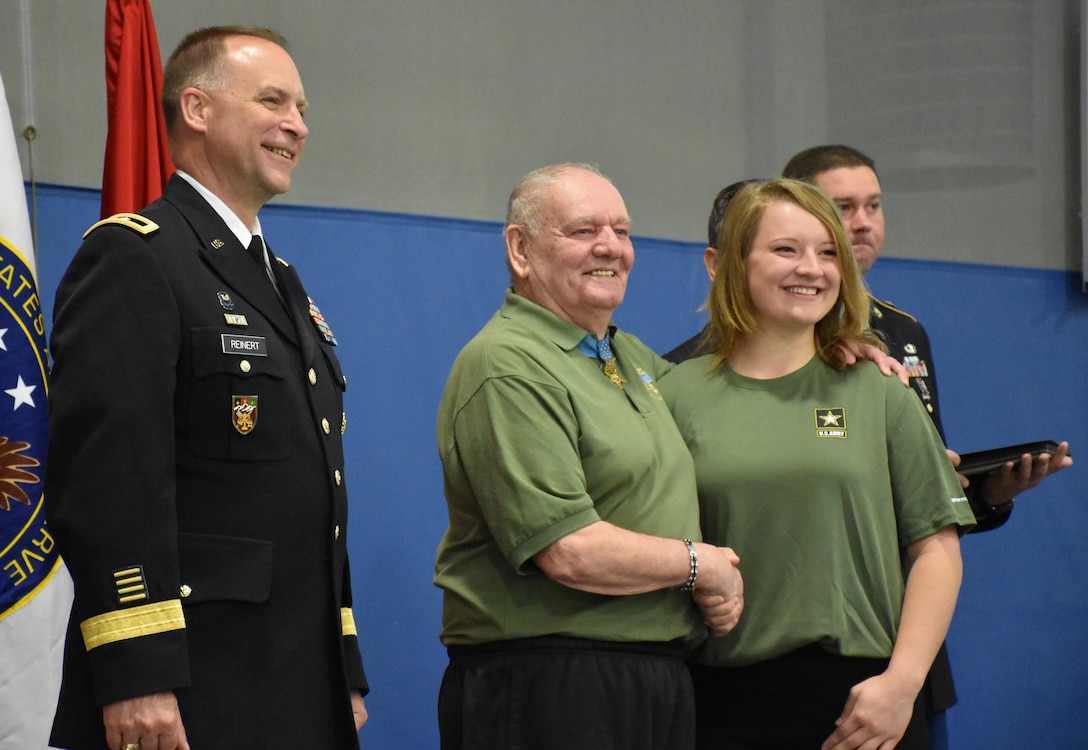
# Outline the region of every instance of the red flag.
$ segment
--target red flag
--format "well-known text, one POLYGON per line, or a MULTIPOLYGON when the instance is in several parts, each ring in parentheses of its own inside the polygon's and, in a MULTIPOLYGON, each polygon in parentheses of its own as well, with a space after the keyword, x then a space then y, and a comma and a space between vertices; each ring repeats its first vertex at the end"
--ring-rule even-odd
POLYGON ((105 218, 116 213, 137 211, 160 196, 163 186, 174 170, 169 154, 165 123, 161 108, 162 68, 149 0, 106 0, 105 38, 108 128, 103 179, 101 216, 105 218))

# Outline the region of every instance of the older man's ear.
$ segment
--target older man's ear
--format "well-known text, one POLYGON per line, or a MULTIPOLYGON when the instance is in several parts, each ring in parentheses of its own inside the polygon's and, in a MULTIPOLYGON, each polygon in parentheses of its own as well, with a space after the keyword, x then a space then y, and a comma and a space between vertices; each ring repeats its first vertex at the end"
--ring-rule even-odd
POLYGON ((504 237, 506 245, 507 263, 514 277, 518 279, 526 279, 528 272, 528 237, 523 226, 511 224, 504 229, 504 237))

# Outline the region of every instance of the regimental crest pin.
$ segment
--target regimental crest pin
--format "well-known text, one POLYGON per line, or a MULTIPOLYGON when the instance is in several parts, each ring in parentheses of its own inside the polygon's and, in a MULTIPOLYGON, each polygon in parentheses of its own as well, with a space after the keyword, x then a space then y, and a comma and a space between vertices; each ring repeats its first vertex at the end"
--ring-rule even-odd
POLYGON ((237 432, 243 435, 249 435, 255 428, 258 417, 258 395, 233 395, 232 400, 232 423, 237 432))
POLYGON ((814 409, 817 437, 847 438, 847 427, 844 407, 822 407, 814 409))
POLYGON ((331 330, 313 299, 308 296, 309 308, 309 314, 315 326, 324 340, 331 345, 336 346, 337 342, 331 330))
POLYGON ((227 312, 234 310, 235 304, 228 293, 224 291, 217 292, 217 297, 222 308, 227 312))

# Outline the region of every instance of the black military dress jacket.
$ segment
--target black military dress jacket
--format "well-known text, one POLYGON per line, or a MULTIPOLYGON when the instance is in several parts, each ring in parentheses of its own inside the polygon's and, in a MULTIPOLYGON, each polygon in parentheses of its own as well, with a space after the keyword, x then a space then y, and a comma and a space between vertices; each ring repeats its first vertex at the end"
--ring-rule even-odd
POLYGON ((58 288, 51 341, 50 440, 46 490, 47 521, 76 584, 65 654, 63 682, 51 742, 60 748, 104 748, 101 706, 123 699, 167 690, 174 691, 193 748, 358 747, 348 691, 368 691, 354 623, 346 546, 347 504, 342 443, 344 378, 329 330, 292 268, 274 261, 279 292, 197 190, 175 174, 159 199, 140 214, 114 217, 90 230, 58 288))
POLYGON ((940 416, 937 386, 928 336, 924 328, 916 319, 889 303, 870 296, 870 327, 877 333, 887 346, 889 355, 901 363, 908 373, 912 389, 917 393, 943 440, 945 436, 940 416))

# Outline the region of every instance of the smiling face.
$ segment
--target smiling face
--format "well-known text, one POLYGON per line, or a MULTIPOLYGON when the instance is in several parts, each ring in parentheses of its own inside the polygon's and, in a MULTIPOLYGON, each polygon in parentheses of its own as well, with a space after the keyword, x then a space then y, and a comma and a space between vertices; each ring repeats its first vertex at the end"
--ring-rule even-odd
POLYGON ((516 293, 546 308, 560 317, 602 337, 615 310, 623 302, 628 276, 634 261, 634 252, 630 237, 630 221, 622 196, 606 178, 581 169, 568 169, 559 173, 554 183, 545 186, 539 232, 531 236, 525 226, 511 224, 506 229, 508 258, 516 293))
POLYGON ((833 308, 839 296, 841 276, 838 254, 831 232, 817 217, 795 203, 775 202, 766 206, 744 262, 752 305, 759 330, 788 332, 809 331, 833 308))
POLYGON ((225 40, 227 53, 222 62, 227 84, 220 90, 187 89, 185 94, 194 105, 190 111, 195 114, 196 129, 204 132, 203 158, 193 175, 226 203, 251 226, 257 212, 273 196, 287 191, 291 184, 291 177, 303 150, 308 131, 303 119, 307 104, 300 76, 288 53, 276 43, 255 37, 235 36, 225 40))
POLYGON ((880 185, 874 170, 866 166, 835 168, 818 173, 812 181, 833 201, 839 211, 844 225, 851 238, 852 247, 860 269, 863 274, 867 273, 875 262, 882 248, 885 228, 880 185))

